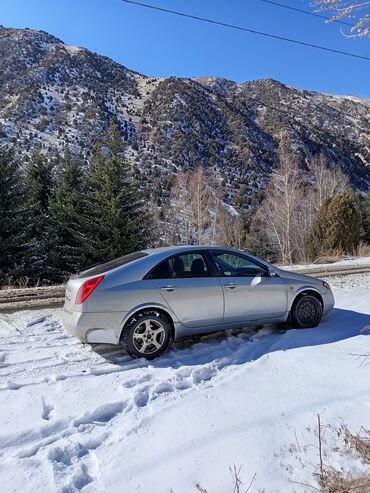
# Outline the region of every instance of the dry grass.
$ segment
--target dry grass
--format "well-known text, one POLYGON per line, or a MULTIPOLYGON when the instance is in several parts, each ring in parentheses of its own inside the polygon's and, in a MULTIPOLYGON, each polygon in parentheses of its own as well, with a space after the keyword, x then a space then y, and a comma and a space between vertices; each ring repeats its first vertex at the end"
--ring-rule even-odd
POLYGON ((319 484, 323 493, 370 493, 370 475, 365 473, 359 477, 355 477, 350 473, 344 473, 332 468, 326 468, 323 476, 320 477, 319 484))
POLYGON ((243 489, 243 481, 241 480, 241 476, 240 474, 241 470, 241 466, 237 467, 234 463, 233 467, 229 467, 230 472, 232 476, 234 486, 233 493, 247 493, 249 492, 256 477, 255 473, 246 489, 243 489))
MULTIPOLYGON (((256 473, 252 478, 249 484, 245 489, 243 486, 243 482, 241 478, 241 470, 242 466, 237 467, 234 463, 233 466, 229 468, 232 478, 233 484, 233 488, 232 493, 248 493, 251 489, 256 477, 256 473)), ((208 491, 199 484, 196 484, 196 489, 201 493, 208 493, 208 491)))
POLYGON ((361 242, 359 246, 357 251, 357 255, 360 257, 363 257, 370 256, 370 244, 368 244, 361 242))
MULTIPOLYGON (((319 445, 318 444, 320 462, 317 475, 320 489, 323 493, 370 493, 370 468, 363 472, 358 474, 354 474, 349 471, 338 470, 325 464, 323 459, 322 446, 322 437, 324 428, 320 420, 320 415, 318 415, 318 431, 317 433, 319 445)), ((360 429, 359 433, 355 435, 345 426, 337 429, 327 425, 326 429, 329 429, 335 433, 340 443, 343 454, 359 459, 365 465, 370 466, 370 430, 363 428, 360 429)))
POLYGON ((343 254, 338 252, 337 254, 322 256, 314 260, 313 264, 330 264, 334 263, 343 258, 343 254))
POLYGON ((370 431, 362 427, 357 435, 353 435, 346 427, 342 427, 339 432, 343 439, 345 446, 346 451, 353 454, 357 455, 362 461, 370 466, 370 431))
POLYGON ((13 281, 1 286, 0 290, 15 289, 21 289, 30 287, 37 287, 41 285, 41 282, 39 277, 36 282, 36 283, 32 284, 32 286, 30 284, 30 280, 27 276, 23 276, 13 281))

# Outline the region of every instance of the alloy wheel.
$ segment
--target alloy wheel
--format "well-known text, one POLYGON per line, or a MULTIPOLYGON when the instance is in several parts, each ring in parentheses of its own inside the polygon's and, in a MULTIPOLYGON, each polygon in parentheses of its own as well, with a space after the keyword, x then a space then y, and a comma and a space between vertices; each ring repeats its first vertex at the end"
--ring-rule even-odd
POLYGON ((140 353, 144 355, 149 355, 159 350, 162 346, 165 340, 166 332, 165 334, 165 329, 159 321, 155 319, 146 319, 137 325, 133 332, 132 338, 135 349, 140 353))

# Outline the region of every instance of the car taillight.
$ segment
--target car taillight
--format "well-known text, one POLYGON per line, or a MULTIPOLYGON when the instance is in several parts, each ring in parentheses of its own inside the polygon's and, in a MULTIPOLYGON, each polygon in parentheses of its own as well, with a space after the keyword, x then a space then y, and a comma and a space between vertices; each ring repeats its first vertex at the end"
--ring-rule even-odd
POLYGON ((98 285, 104 278, 106 276, 102 275, 88 280, 84 282, 83 283, 80 287, 77 293, 76 300, 76 304, 80 304, 84 302, 88 297, 95 289, 98 285))

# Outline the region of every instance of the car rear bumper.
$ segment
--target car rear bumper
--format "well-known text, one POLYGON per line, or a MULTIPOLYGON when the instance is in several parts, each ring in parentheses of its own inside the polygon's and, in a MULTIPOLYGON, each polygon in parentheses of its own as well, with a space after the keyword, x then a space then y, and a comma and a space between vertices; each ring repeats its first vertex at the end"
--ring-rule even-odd
POLYGON ((123 312, 108 312, 100 313, 78 312, 74 311, 70 312, 64 308, 62 315, 62 321, 65 328, 70 334, 76 337, 81 341, 85 343, 97 343, 118 344, 122 326, 122 321, 127 313, 123 312))

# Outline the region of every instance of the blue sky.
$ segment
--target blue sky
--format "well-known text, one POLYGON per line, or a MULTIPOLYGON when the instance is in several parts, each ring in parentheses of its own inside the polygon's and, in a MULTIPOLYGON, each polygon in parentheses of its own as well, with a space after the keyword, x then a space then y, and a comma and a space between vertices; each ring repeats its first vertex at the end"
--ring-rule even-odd
MULTIPOLYGON (((8 27, 27 27, 46 30, 69 44, 82 46, 112 58, 129 68, 150 76, 185 76, 216 75, 238 81, 270 77, 300 88, 343 94, 355 94, 370 97, 370 62, 292 45, 287 43, 153 11, 124 3, 119 0, 1 0, 0 11, 0 23, 8 27)), ((370 56, 370 39, 348 40, 341 35, 338 24, 325 25, 324 21, 266 4, 259 0, 145 0, 145 2, 239 25, 363 55, 370 56)), ((287 5, 309 9, 310 0, 279 0, 287 5)))

